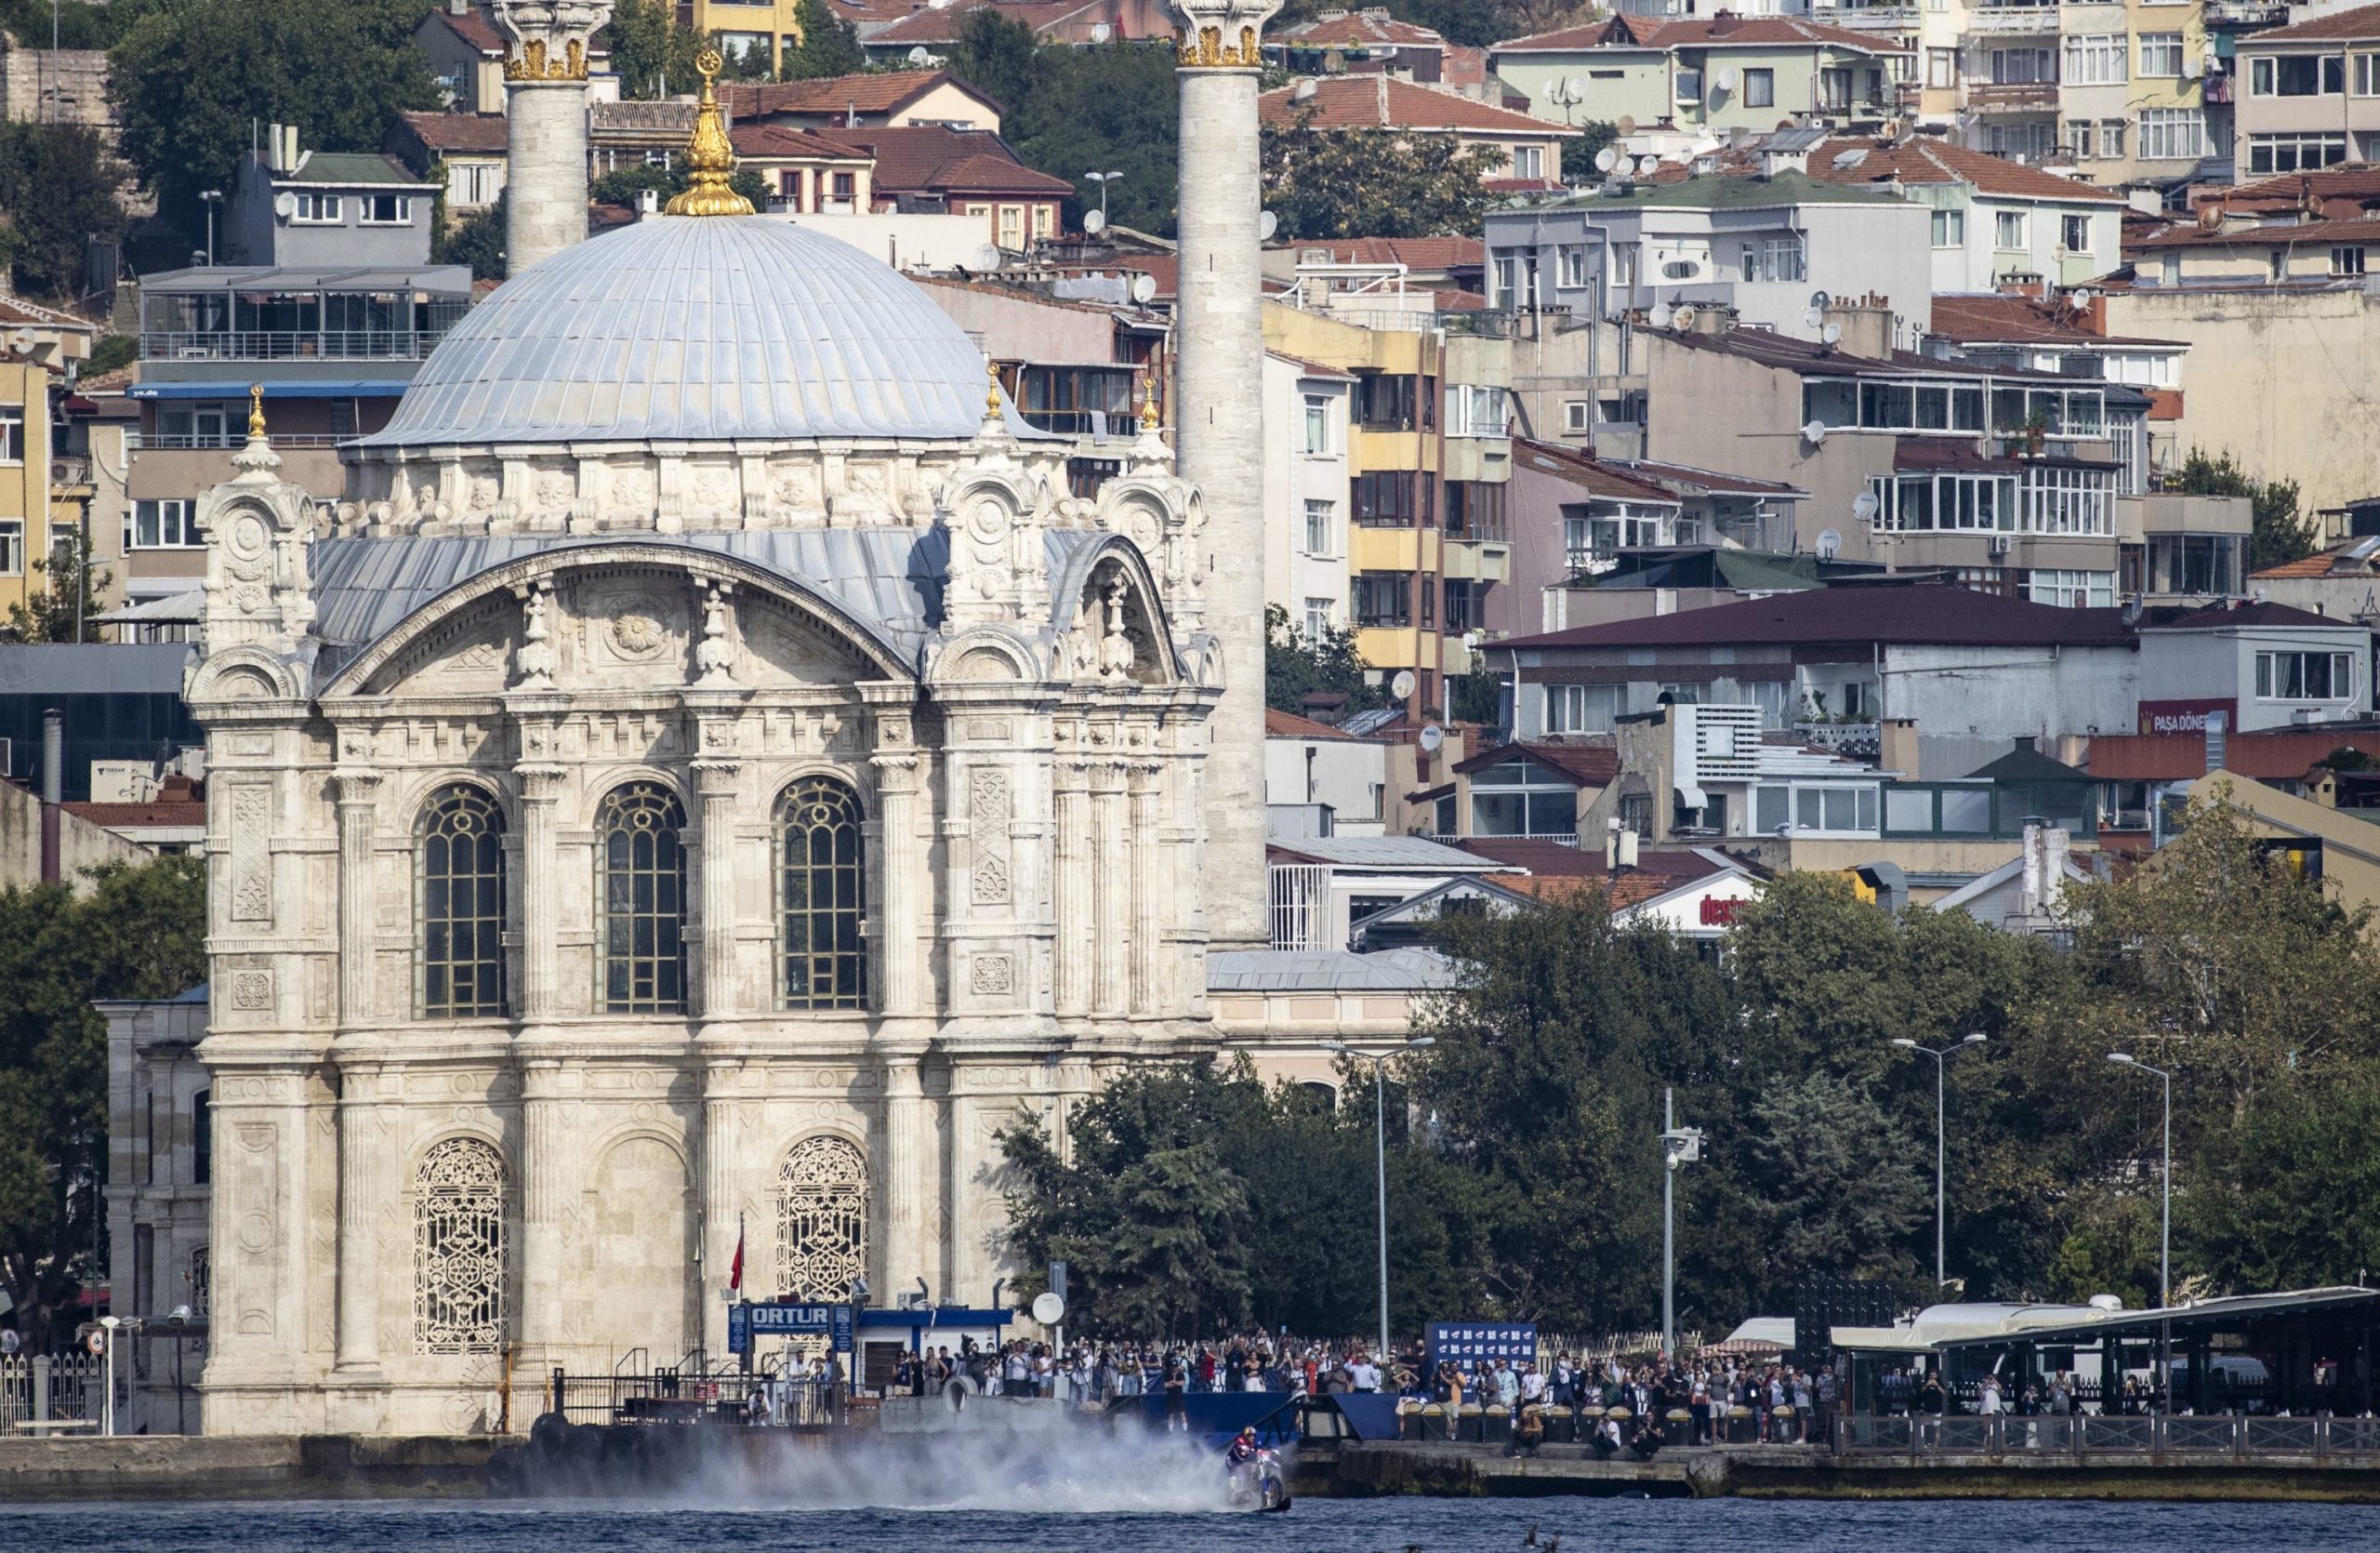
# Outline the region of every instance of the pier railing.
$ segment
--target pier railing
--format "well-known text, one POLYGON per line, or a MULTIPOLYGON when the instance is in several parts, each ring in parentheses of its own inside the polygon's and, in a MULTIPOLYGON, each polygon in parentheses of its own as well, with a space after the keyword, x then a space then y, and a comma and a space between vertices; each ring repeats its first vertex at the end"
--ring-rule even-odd
POLYGON ((1835 1450, 1844 1455, 2085 1457, 2120 1453, 2188 1456, 2360 1458, 2380 1467, 2380 1419, 2244 1415, 1999 1415, 1984 1416, 1846 1416, 1836 1421, 1835 1450))

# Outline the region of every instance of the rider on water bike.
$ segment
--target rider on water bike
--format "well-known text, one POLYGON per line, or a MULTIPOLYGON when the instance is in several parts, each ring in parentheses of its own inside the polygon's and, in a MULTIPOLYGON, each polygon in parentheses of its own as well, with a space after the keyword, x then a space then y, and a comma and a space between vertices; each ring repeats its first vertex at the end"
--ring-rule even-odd
POLYGON ((1253 1426, 1243 1428, 1226 1450, 1226 1462, 1229 1467, 1236 1468, 1245 1466, 1256 1457, 1260 1449, 1253 1426))

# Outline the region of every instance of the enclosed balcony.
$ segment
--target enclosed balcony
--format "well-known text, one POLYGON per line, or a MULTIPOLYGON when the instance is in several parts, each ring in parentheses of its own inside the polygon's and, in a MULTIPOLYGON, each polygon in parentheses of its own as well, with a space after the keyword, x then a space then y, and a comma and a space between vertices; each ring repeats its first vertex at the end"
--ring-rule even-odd
POLYGON ((470 278, 464 267, 443 266, 419 270, 356 269, 321 271, 201 268, 155 276, 142 284, 140 355, 150 362, 418 360, 426 356, 471 305, 470 278))

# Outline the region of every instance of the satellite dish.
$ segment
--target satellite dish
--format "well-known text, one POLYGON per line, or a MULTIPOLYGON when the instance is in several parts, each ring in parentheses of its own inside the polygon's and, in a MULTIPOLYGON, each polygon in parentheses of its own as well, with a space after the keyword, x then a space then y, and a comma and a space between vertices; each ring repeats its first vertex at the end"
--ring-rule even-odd
POLYGON ((1442 747, 1445 737, 1443 730, 1435 723, 1425 725, 1419 737, 1419 744, 1423 752, 1434 754, 1442 747))
POLYGON ((284 191, 275 196, 273 207, 276 213, 282 219, 286 220, 294 217, 298 205, 297 196, 292 192, 284 191))
POLYGON ((1854 501, 1854 514, 1861 523, 1872 523, 1881 510, 1881 505, 1876 496, 1872 491, 1861 493, 1854 501))
POLYGON ((2203 75, 2205 67, 2203 60, 2196 56, 2185 60, 2183 68, 2184 78, 2194 80, 2199 79, 2203 75))
POLYGON ((1153 300, 1157 294, 1157 285, 1153 275, 1143 272, 1136 275, 1130 284, 1130 293, 1133 301, 1145 304, 1153 300))
POLYGON ((1649 310, 1648 320, 1655 328, 1666 328, 1671 325, 1672 312, 1667 304, 1658 302, 1649 310))
POLYGON ((1823 310, 1831 304, 1831 299, 1829 293, 1822 288, 1814 292, 1810 299, 1809 306, 1816 310, 1823 310))
POLYGON ((997 271, 1001 267, 1003 260, 1003 251, 996 245, 987 243, 978 247, 973 257, 973 268, 986 272, 997 271))
POLYGON ((1399 700, 1409 699, 1413 693, 1416 683, 1415 677, 1410 670, 1399 670, 1391 682, 1391 693, 1399 700))
POLYGON ((1274 211, 1267 210, 1260 212, 1259 228, 1260 241, 1269 241, 1277 231, 1279 223, 1277 216, 1274 211))
POLYGON ((1822 327, 1824 321, 1823 314, 1817 307, 1806 310, 1803 317, 1804 326, 1815 333, 1822 327))
POLYGON ((1690 306, 1680 306, 1673 311, 1673 325, 1681 332, 1690 328, 1696 316, 1696 310, 1690 306))
POLYGON ((1111 24, 1103 21, 1094 25, 1091 31, 1091 40, 1095 45, 1103 45, 1108 42, 1113 33, 1111 24))
POLYGON ((928 50, 922 45, 912 47, 906 57, 907 62, 914 66, 923 67, 930 62, 931 56, 928 50))
POLYGON ((1721 90, 1733 92, 1740 83, 1740 74, 1737 68, 1731 66, 1723 69, 1717 73, 1716 84, 1721 90))
POLYGON ((1083 230, 1088 234, 1095 235, 1104 229, 1108 219, 1103 212, 1094 209, 1085 213, 1082 221, 1083 230))
POLYGON ((1637 121, 1631 115, 1622 114, 1616 122, 1615 126, 1618 135, 1624 138, 1636 132, 1637 121))
POLYGON ((1587 83, 1582 77, 1571 76, 1567 79, 1565 86, 1569 98, 1574 102, 1583 100, 1587 88, 1587 83))
POLYGON ((1842 542, 1842 536, 1838 530, 1828 528, 1818 534, 1815 542, 1815 551, 1818 560, 1831 563, 1839 553, 1842 542))
POLYGON ((1651 154, 1637 159, 1635 170, 1639 176, 1649 176, 1659 167, 1659 159, 1651 154))
POLYGON ((1066 1302, 1054 1292, 1046 1291, 1035 1297, 1030 1307, 1033 1318, 1043 1326, 1053 1327, 1063 1321, 1066 1312, 1066 1302))
POLYGON ((1802 434, 1805 440, 1814 446, 1823 443, 1829 428, 1821 421, 1813 419, 1802 428, 1802 434))
POLYGON ((1607 146, 1598 151, 1594 159, 1594 165, 1600 170, 1606 173, 1612 171, 1619 159, 1619 153, 1612 148, 1607 146))
POLYGON ((1842 325, 1838 323, 1829 322, 1824 326, 1821 337, 1824 342, 1831 346, 1839 342, 1843 334, 1842 325))

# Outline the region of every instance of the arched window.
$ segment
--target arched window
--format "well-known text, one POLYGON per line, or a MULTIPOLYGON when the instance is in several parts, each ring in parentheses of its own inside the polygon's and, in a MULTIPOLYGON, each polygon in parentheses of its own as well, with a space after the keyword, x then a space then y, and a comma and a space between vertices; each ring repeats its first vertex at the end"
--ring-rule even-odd
POLYGON ((505 1011, 503 936, 504 913, 503 812, 488 795, 475 787, 456 784, 436 791, 425 805, 416 826, 416 1016, 427 1018, 501 1015, 505 1011))
POLYGON ((597 818, 603 1011, 611 1013, 681 1014, 684 1010, 684 964, 685 862, 680 836, 685 823, 679 799, 659 784, 637 781, 615 790, 604 798, 597 818))
POLYGON ((777 804, 783 1006, 790 1009, 862 1007, 866 995, 866 957, 862 936, 865 909, 864 863, 860 802, 849 786, 828 778, 812 776, 788 787, 777 804))
POLYGON ((838 1136, 821 1135, 802 1140, 788 1152, 780 1167, 777 1198, 778 1294, 812 1303, 849 1299, 852 1282, 866 1274, 869 1196, 865 1160, 856 1145, 838 1136))
POLYGON ((417 1167, 415 1183, 415 1328, 416 1351, 430 1355, 499 1352, 504 1341, 507 1264, 503 1162, 494 1147, 476 1139, 452 1138, 434 1145, 417 1167))

